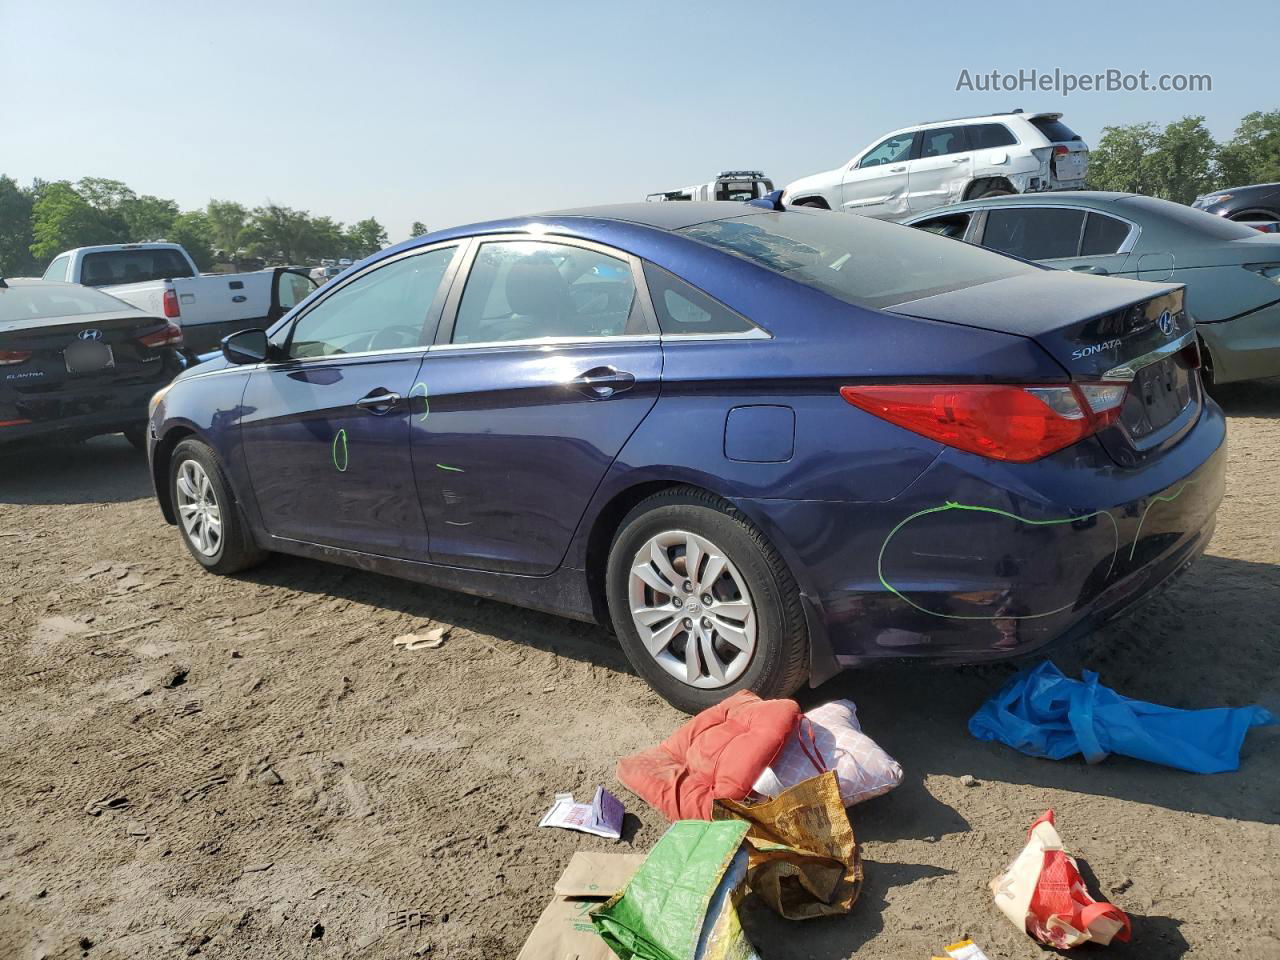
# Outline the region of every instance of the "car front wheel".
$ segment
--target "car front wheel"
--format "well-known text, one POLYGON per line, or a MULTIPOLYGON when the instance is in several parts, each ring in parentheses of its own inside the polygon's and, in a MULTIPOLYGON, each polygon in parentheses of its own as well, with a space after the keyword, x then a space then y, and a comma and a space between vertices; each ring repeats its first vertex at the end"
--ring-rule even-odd
POLYGON ((219 574, 232 574, 261 562, 267 555, 254 542, 212 449, 200 440, 186 439, 175 447, 170 462, 170 496, 179 529, 190 553, 206 569, 219 574))
POLYGON ((660 492, 637 505, 623 520, 608 557, 607 588, 612 621, 628 658, 639 674, 670 703, 687 712, 697 712, 744 688, 767 698, 788 696, 801 686, 806 675, 808 640, 798 587, 781 557, 758 529, 728 502, 694 488, 660 492))

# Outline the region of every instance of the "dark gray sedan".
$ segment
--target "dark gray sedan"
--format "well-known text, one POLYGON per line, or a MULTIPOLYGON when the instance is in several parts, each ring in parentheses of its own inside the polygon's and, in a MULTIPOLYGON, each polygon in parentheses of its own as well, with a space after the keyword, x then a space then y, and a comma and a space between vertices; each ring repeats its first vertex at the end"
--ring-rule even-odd
POLYGON ((1280 376, 1280 237, 1178 203, 1132 194, 1102 192, 1058 192, 1041 195, 1014 195, 961 203, 905 220, 906 224, 1064 270, 1155 281, 1185 282, 1188 311, 1195 318, 1203 345, 1206 377, 1217 383, 1280 376))

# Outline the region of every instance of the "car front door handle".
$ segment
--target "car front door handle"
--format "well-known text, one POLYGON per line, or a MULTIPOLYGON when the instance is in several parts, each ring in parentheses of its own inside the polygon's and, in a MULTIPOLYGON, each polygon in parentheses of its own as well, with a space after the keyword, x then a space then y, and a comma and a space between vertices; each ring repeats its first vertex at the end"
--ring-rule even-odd
POLYGON ((618 370, 612 366, 601 366, 589 370, 570 381, 571 386, 590 399, 608 399, 621 392, 631 389, 635 383, 635 377, 632 373, 618 370))
POLYGON ((968 157, 958 157, 950 161, 954 164, 962 163, 967 162, 968 157))
POLYGON ((906 170, 906 166, 904 165, 902 166, 892 167, 889 172, 902 172, 906 170))
POLYGON ((383 389, 378 389, 355 402, 357 407, 375 415, 384 415, 391 412, 400 406, 403 400, 399 394, 383 389))

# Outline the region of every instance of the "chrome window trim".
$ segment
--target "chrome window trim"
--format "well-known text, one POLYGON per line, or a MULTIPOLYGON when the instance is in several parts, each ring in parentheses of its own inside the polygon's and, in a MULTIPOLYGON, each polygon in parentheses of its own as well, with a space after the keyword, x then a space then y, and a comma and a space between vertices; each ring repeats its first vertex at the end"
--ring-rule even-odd
POLYGON ((495 341, 433 344, 426 352, 431 353, 447 352, 451 353, 468 350, 489 350, 508 347, 517 348, 528 348, 533 347, 554 348, 574 346, 592 346, 604 343, 658 343, 661 337, 656 334, 646 333, 629 335, 584 337, 574 336, 531 338, 495 341))
POLYGON ((664 344, 670 342, 719 340, 773 340, 772 334, 760 327, 754 325, 751 330, 714 333, 664 333, 659 337, 664 344))
MULTIPOLYGON (((1040 263, 1050 263, 1064 260, 1085 259, 1086 257, 1127 255, 1131 252, 1142 232, 1142 226, 1129 218, 1112 213, 1099 210, 1093 207, 1062 202, 1025 203, 1004 203, 987 205, 973 208, 988 213, 988 218, 991 212, 1010 209, 1043 209, 1047 208, 1066 209, 1086 213, 1086 220, 1081 229, 1087 226, 1087 215, 1093 213, 1121 221, 1130 227, 1130 232, 1114 253, 1106 254, 1077 255, 1072 257, 1050 258, 1034 261, 1040 263)), ((985 249, 994 250, 983 242, 979 244, 985 249)), ((983 240, 985 241, 986 223, 983 225, 983 240)), ((911 226, 917 225, 912 221, 911 226)))
POLYGON ((1140 356, 1132 359, 1109 370, 1102 374, 1102 380, 1129 381, 1134 380, 1138 371, 1173 355, 1195 342, 1197 335, 1193 329, 1182 336, 1140 356))

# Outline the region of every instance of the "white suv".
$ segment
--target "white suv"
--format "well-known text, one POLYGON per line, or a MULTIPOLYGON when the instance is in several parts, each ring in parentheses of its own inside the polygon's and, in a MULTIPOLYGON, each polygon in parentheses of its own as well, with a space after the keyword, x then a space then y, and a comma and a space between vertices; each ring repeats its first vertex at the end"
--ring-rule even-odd
POLYGON ((943 121, 904 128, 874 142, 842 167, 795 181, 786 187, 783 198, 785 204, 822 207, 886 219, 895 219, 964 200, 995 195, 1084 188, 1088 164, 1088 146, 1060 120, 1061 113, 1026 114, 1018 109, 1010 113, 943 121))

